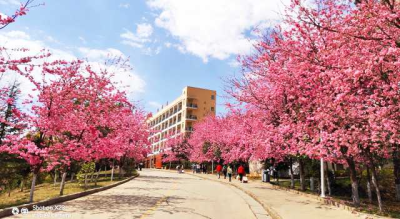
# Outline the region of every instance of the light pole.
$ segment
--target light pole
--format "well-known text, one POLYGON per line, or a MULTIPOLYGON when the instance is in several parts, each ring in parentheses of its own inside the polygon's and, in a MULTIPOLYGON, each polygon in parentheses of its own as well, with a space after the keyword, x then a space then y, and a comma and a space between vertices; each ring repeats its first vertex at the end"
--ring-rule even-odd
POLYGON ((324 172, 324 161, 322 157, 321 158, 321 197, 324 198, 325 196, 325 187, 324 172))
POLYGON ((212 159, 212 175, 214 172, 214 161, 212 159))
MULTIPOLYGON (((321 197, 324 198, 325 196, 325 182, 324 177, 325 179, 324 174, 324 161, 322 155, 321 156, 321 160, 320 158, 321 165, 320 163, 321 169, 321 175, 320 173, 321 177, 321 197)), ((322 137, 321 133, 322 129, 320 129, 320 141, 322 144, 322 137)))

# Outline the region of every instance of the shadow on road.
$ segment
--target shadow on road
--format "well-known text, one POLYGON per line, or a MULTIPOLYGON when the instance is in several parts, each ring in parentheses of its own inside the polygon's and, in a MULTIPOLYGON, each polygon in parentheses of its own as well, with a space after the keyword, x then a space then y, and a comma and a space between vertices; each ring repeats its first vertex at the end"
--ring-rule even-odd
POLYGON ((177 177, 173 177, 155 176, 141 176, 135 181, 140 181, 142 182, 154 184, 171 183, 179 183, 182 179, 177 177))
MULTIPOLYGON (((89 197, 89 200, 76 200, 72 202, 67 205, 63 212, 68 213, 84 215, 88 215, 89 211, 91 216, 102 215, 110 215, 108 218, 116 219, 129 217, 130 218, 139 218, 149 209, 153 208, 160 201, 161 197, 144 195, 143 196, 133 195, 101 195, 89 197), (137 212, 134 213, 130 210, 128 216, 126 212, 127 209, 131 209, 133 207, 137 208, 137 212), (70 212, 68 210, 69 207, 74 210, 70 212)), ((167 201, 168 205, 165 206, 172 207, 178 209, 179 204, 185 201, 182 197, 170 196, 167 201)), ((164 204, 160 204, 160 208, 162 208, 164 204)))

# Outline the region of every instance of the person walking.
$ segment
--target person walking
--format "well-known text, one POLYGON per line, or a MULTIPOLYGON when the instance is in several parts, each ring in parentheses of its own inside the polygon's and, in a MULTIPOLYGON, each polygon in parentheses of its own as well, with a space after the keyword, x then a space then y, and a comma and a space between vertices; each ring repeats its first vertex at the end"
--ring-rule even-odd
POLYGON ((142 171, 143 165, 143 163, 139 163, 139 170, 142 171))
POLYGON ((231 182, 232 172, 233 172, 231 167, 230 164, 227 168, 227 172, 229 180, 229 182, 231 182))
POLYGON ((177 173, 180 173, 180 165, 177 165, 176 167, 177 173))
POLYGON ((207 168, 206 164, 203 164, 203 174, 207 174, 207 168))
POLYGON ((202 169, 201 171, 201 167, 200 164, 197 164, 196 167, 196 173, 201 173, 202 169))
POLYGON ((226 179, 227 173, 227 165, 224 165, 222 168, 223 176, 224 174, 224 179, 226 179))
POLYGON ((219 163, 216 168, 217 176, 218 174, 218 179, 220 179, 221 169, 222 171, 222 167, 219 163))
POLYGON ((184 167, 183 163, 180 167, 179 172, 180 173, 184 173, 184 167))
POLYGON ((242 182, 244 174, 245 174, 245 171, 243 165, 240 165, 237 171, 239 175, 239 179, 241 183, 242 182))

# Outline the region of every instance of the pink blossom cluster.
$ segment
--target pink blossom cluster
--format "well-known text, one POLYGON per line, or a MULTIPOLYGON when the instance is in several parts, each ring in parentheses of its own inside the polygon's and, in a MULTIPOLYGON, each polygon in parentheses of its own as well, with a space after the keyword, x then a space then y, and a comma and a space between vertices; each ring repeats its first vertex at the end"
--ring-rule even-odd
POLYGON ((355 170, 356 166, 366 164, 373 168, 378 159, 391 157, 394 151, 399 150, 400 140, 400 18, 400 1, 384 1, 364 0, 354 5, 353 1, 338 1, 334 0, 316 1, 314 6, 308 6, 302 0, 292 0, 286 11, 284 22, 272 30, 267 30, 263 38, 255 45, 256 53, 252 55, 238 58, 243 67, 243 77, 230 79, 229 93, 240 103, 240 107, 234 107, 226 117, 210 117, 197 124, 189 142, 193 145, 191 158, 198 161, 221 159, 225 161, 274 158, 280 160, 286 157, 306 156, 313 159, 323 158, 333 163, 343 163, 349 166, 352 173, 352 183, 356 183, 355 170))
MULTIPOLYGON (((41 66, 42 76, 39 81, 30 76, 30 71, 21 70, 26 65, 15 64, 15 71, 28 77, 35 86, 35 90, 39 92, 38 96, 31 96, 32 100, 24 101, 31 107, 31 111, 19 117, 25 125, 25 131, 18 135, 7 136, 1 147, 0 151, 17 154, 31 165, 33 170, 45 169, 50 170, 56 165, 68 167, 72 161, 83 162, 104 159, 112 159, 119 160, 123 157, 138 160, 143 159, 147 153, 147 146, 148 131, 145 122, 145 113, 129 102, 124 92, 119 91, 111 81, 112 74, 105 69, 95 72, 90 66, 80 61, 67 62, 62 60, 49 63, 45 63, 41 66)), ((10 104, 13 100, 8 98, 0 98, 2 102, 10 104)), ((17 116, 22 114, 14 112, 17 116)))

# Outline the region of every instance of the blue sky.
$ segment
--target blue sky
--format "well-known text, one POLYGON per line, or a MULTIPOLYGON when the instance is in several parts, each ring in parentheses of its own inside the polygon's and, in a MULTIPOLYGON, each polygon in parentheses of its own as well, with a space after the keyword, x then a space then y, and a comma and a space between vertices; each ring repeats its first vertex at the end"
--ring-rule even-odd
MULTIPOLYGON (((133 70, 127 74, 122 74, 118 79, 131 86, 128 90, 133 100, 140 101, 146 110, 154 112, 160 105, 173 100, 181 93, 182 88, 188 85, 216 90, 219 96, 225 95, 223 91, 224 83, 222 79, 240 73, 240 68, 235 61, 238 54, 250 54, 257 35, 253 30, 267 28, 279 19, 282 8, 282 0, 133 0, 129 1, 103 0, 70 0, 66 1, 50 0, 35 0, 35 4, 44 3, 46 5, 32 8, 28 14, 0 32, 0 44, 17 46, 22 44, 33 48, 44 47, 54 51, 57 57, 64 58, 85 58, 94 63, 103 61, 108 53, 129 57, 133 70)), ((19 0, 0 0, 0 13, 9 14, 18 7, 19 0)), ((217 111, 224 113, 223 105, 224 99, 219 97, 217 111)))

